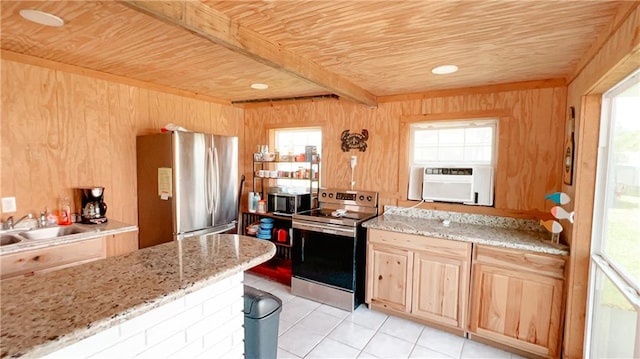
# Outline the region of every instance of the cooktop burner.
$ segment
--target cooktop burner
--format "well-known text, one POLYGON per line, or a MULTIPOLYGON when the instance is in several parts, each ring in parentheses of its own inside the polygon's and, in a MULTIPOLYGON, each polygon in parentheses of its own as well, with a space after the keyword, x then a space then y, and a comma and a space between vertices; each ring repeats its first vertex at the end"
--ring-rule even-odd
POLYGON ((320 208, 318 209, 314 209, 298 213, 299 216, 321 217, 330 218, 337 218, 335 219, 344 218, 356 220, 365 220, 371 218, 375 216, 375 214, 362 212, 358 212, 346 210, 345 212, 340 212, 339 210, 329 209, 324 209, 320 208))
POLYGON ((328 223, 349 226, 356 226, 365 221, 377 215, 377 204, 378 196, 377 192, 324 189, 320 189, 318 198, 319 208, 294 214, 292 220, 328 223))

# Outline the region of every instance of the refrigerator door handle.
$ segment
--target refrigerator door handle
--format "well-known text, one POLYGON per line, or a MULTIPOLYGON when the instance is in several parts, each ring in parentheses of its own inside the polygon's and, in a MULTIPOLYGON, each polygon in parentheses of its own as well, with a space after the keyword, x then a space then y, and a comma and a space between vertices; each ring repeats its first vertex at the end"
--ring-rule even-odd
POLYGON ((205 179, 206 185, 205 184, 206 199, 206 205, 208 214, 212 214, 213 212, 212 187, 211 189, 211 173, 213 165, 213 156, 211 148, 207 148, 206 159, 205 179))
POLYGON ((214 190, 212 194, 212 206, 214 210, 217 209, 218 200, 220 195, 220 176, 219 159, 218 155, 217 148, 214 147, 213 150, 214 165, 211 167, 215 168, 215 174, 214 178, 215 182, 214 187, 215 185, 214 190))

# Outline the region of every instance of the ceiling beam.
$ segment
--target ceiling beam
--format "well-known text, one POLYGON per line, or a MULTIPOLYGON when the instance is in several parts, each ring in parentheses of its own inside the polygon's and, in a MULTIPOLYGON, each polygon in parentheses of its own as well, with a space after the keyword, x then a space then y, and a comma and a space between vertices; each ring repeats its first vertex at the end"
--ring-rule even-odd
POLYGON ((128 0, 122 2, 130 7, 168 23, 184 28, 214 43, 266 65, 283 71, 289 74, 314 83, 337 95, 371 107, 377 107, 377 101, 376 96, 346 79, 328 70, 316 63, 284 48, 281 44, 271 42, 264 36, 232 20, 223 13, 214 9, 199 1, 132 1, 128 0))

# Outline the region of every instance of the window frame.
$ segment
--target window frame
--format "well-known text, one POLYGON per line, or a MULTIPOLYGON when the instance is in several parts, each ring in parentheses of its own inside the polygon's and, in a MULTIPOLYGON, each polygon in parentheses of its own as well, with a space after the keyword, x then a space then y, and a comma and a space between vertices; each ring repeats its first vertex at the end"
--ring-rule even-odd
MULTIPOLYGON (((322 154, 324 130, 322 126, 316 125, 310 125, 306 126, 292 126, 272 128, 268 128, 269 140, 269 145, 273 152, 278 152, 281 150, 277 146, 276 140, 278 131, 294 131, 298 132, 313 131, 318 131, 320 135, 320 143, 317 145, 318 149, 318 154, 322 159, 322 154)), ((286 179, 277 179, 275 183, 276 186, 283 186, 300 189, 304 186, 299 185, 305 181, 286 179)), ((318 179, 315 181, 311 181, 311 188, 308 190, 312 193, 317 192, 321 186, 322 170, 321 163, 317 163, 317 168, 319 175, 318 179)), ((281 163, 286 167, 286 161, 281 163)), ((276 165, 279 169, 280 164, 276 165)), ((294 156, 296 153, 294 149, 294 156)), ((296 162, 292 160, 291 163, 296 162)), ((283 153, 279 154, 283 156, 283 153)), ((305 161, 309 161, 306 158, 305 161)))
MULTIPOLYGON (((419 167, 423 166, 440 167, 461 167, 484 166, 490 166, 496 169, 498 158, 498 139, 500 118, 496 116, 488 116, 490 117, 470 118, 455 118, 436 120, 432 120, 426 119, 422 121, 412 121, 409 125, 408 164, 409 168, 417 166, 419 167), (417 130, 424 129, 431 127, 438 129, 457 128, 462 129, 473 128, 472 124, 479 124, 479 127, 489 127, 492 129, 491 152, 491 158, 489 162, 457 161, 434 161, 416 162, 415 157, 415 152, 416 148, 415 141, 415 134, 417 130)), ((464 152, 466 141, 462 141, 464 152)))

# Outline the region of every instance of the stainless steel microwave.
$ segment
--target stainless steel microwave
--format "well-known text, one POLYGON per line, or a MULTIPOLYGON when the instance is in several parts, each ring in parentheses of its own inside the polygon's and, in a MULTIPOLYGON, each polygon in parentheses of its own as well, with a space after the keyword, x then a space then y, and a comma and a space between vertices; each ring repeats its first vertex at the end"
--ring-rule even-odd
POLYGON ((296 213, 312 209, 311 208, 311 194, 309 193, 300 194, 284 193, 268 193, 268 211, 278 215, 290 216, 296 213))

